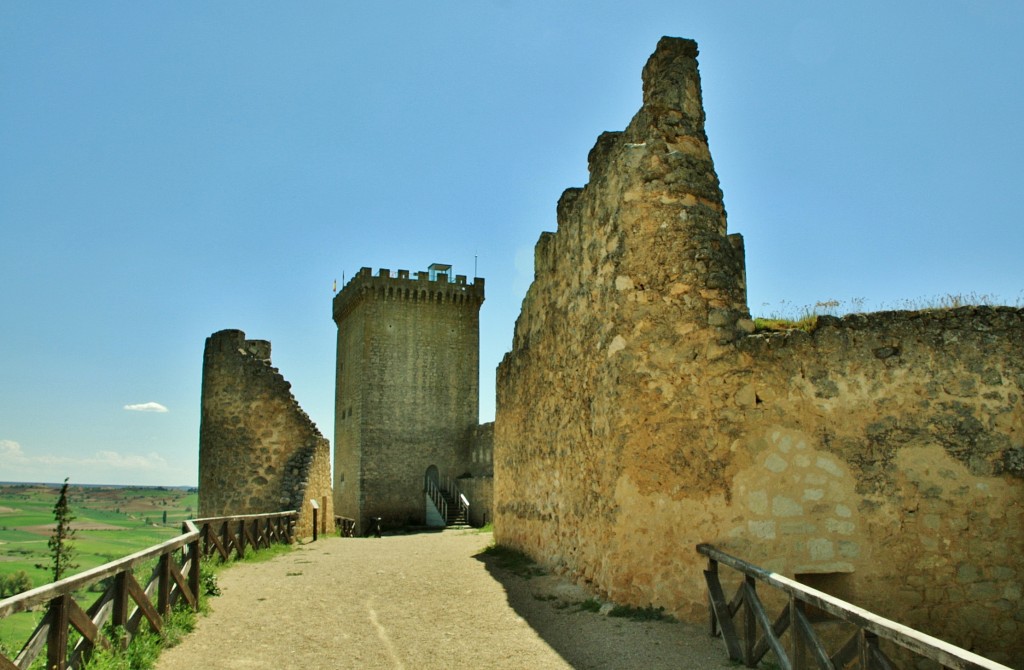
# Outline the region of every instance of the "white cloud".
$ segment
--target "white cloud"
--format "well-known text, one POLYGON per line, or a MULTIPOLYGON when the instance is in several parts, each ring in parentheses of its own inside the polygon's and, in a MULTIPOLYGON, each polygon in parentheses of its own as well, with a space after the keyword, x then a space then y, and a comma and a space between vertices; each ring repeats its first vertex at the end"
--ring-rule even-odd
POLYGON ((92 456, 83 459, 85 465, 98 466, 123 470, 158 470, 167 468, 168 464, 166 460, 155 452, 143 455, 130 454, 126 455, 111 451, 100 451, 92 456))
POLYGON ((136 454, 123 454, 112 451, 98 451, 91 455, 81 456, 71 456, 44 454, 28 457, 17 442, 6 440, 0 440, 0 456, 12 464, 72 467, 94 467, 118 469, 156 470, 167 467, 167 461, 155 451, 144 455, 136 454))
POLYGON ((0 439, 0 455, 7 463, 22 463, 27 460, 20 444, 16 441, 4 439, 0 439))
POLYGON ((167 484, 166 477, 170 475, 177 479, 183 477, 160 454, 153 452, 145 454, 128 454, 107 450, 101 450, 89 455, 37 454, 28 455, 18 442, 7 439, 0 439, 0 460, 3 464, 2 479, 16 481, 59 481, 69 473, 80 483, 140 483, 167 484))
POLYGON ((153 402, 145 402, 147 403, 125 405, 123 409, 130 411, 148 412, 165 413, 169 411, 166 407, 159 403, 153 402))

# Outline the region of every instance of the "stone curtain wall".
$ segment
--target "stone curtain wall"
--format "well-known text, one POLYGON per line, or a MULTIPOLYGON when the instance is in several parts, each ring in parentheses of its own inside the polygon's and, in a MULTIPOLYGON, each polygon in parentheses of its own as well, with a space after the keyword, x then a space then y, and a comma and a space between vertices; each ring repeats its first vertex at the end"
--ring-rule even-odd
POLYGON ((204 354, 199 464, 199 516, 214 516, 264 513, 295 509, 300 511, 297 533, 301 536, 312 535, 311 498, 318 501, 329 528, 333 528, 333 505, 330 486, 330 445, 294 399, 289 384, 270 363, 270 342, 246 339, 240 330, 225 330, 213 334, 207 340, 204 354), (322 506, 326 495, 327 507, 322 506))
POLYGON ((499 365, 495 450, 495 539, 592 585, 619 603, 662 606, 691 622, 706 617, 706 591, 695 545, 705 541, 1004 662, 1024 655, 1022 528, 1024 429, 1024 316, 1020 310, 975 308, 942 312, 880 314, 821 319, 815 333, 755 334, 746 308, 742 240, 726 231, 724 210, 705 136, 694 42, 664 38, 644 69, 644 105, 623 133, 604 133, 590 154, 590 183, 565 192, 558 206, 558 232, 542 234, 536 248, 536 275, 517 322, 512 350, 499 365))
POLYGON ((469 524, 475 527, 480 527, 493 520, 493 487, 494 481, 493 477, 477 477, 470 479, 461 479, 457 482, 462 492, 470 502, 469 524))
POLYGON ((1024 312, 1015 309, 974 307, 943 311, 821 317, 814 333, 755 335, 738 340, 736 354, 708 368, 708 386, 719 389, 707 406, 722 419, 718 428, 731 437, 735 468, 728 501, 713 541, 773 570, 791 574, 843 574, 851 598, 866 608, 1005 662, 1024 657, 1024 621, 1021 592, 1024 569, 1024 429, 1024 312))
POLYGON ((436 466, 441 476, 458 477, 467 469, 462 459, 471 428, 478 424, 479 366, 479 310, 484 298, 484 280, 476 277, 471 285, 459 274, 452 283, 443 272, 433 282, 426 271, 413 276, 401 269, 394 278, 386 268, 373 275, 369 268, 363 268, 333 300, 334 317, 338 330, 335 442, 335 496, 339 513, 356 519, 359 530, 369 517, 382 517, 385 527, 424 524, 424 476, 429 466, 436 466))
POLYGON ((464 470, 460 477, 468 474, 474 477, 483 476, 493 476, 493 469, 494 423, 490 422, 472 427, 469 431, 469 435, 466 441, 466 450, 462 455, 463 466, 464 470))
POLYGON ((493 501, 494 467, 493 462, 494 422, 477 425, 470 429, 467 444, 467 452, 462 455, 463 464, 462 468, 463 472, 459 476, 458 485, 470 502, 470 524, 479 527, 493 520, 493 501))

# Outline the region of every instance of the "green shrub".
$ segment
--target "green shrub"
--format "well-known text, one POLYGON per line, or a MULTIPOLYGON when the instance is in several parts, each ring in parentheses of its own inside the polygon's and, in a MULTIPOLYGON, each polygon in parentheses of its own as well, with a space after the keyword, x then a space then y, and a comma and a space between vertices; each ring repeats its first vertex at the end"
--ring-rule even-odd
POLYGON ((111 642, 111 648, 106 650, 97 650, 85 666, 86 670, 147 670, 154 668, 162 650, 177 645, 184 636, 195 628, 197 616, 190 608, 183 604, 174 608, 164 623, 162 633, 158 634, 148 629, 138 634, 126 648, 122 648, 121 641, 124 631, 119 627, 110 627, 104 633, 111 642))
POLYGON ((628 618, 635 621, 674 621, 673 617, 669 616, 664 613, 664 607, 660 607, 656 608, 652 605, 644 608, 639 608, 623 605, 616 605, 609 613, 609 617, 617 617, 628 618))
POLYGON ((796 320, 781 318, 764 318, 758 317, 754 319, 755 328, 755 332, 795 330, 801 330, 809 333, 814 331, 817 327, 818 315, 809 315, 796 320))
POLYGON ((5 598, 10 597, 31 589, 33 585, 31 578, 26 571, 21 570, 7 575, 0 575, 0 598, 5 598))
POLYGON ((221 590, 219 586, 216 572, 206 564, 201 564, 200 569, 200 579, 203 595, 210 596, 217 596, 221 595, 221 590))

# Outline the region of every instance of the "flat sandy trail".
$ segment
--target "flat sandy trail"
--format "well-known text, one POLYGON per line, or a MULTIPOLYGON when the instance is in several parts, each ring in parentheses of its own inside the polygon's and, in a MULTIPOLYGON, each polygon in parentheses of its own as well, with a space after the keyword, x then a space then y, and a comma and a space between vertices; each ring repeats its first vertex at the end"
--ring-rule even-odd
POLYGON ((450 530, 443 532, 388 536, 381 539, 325 538, 267 562, 236 565, 218 575, 223 595, 212 599, 212 611, 180 645, 163 653, 157 670, 262 668, 386 668, 398 670, 512 668, 540 669, 567 668, 647 669, 662 668, 732 668, 720 641, 709 638, 703 628, 678 623, 640 622, 603 616, 571 606, 589 597, 585 591, 554 576, 526 578, 500 569, 492 557, 477 554, 493 540, 490 533, 450 530))

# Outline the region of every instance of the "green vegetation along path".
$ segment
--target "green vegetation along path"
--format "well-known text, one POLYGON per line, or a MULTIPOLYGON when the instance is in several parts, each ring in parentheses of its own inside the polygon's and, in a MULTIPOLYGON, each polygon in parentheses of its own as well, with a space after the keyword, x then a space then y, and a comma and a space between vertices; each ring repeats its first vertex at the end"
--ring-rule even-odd
POLYGON ((608 668, 687 668, 704 669, 731 668, 720 641, 709 638, 701 626, 610 617, 579 608, 589 596, 585 591, 554 576, 500 566, 500 556, 479 553, 493 540, 489 533, 449 530, 442 533, 411 534, 372 539, 326 538, 269 561, 236 565, 218 575, 223 595, 211 599, 212 611, 180 645, 164 652, 157 670, 268 668, 380 668, 414 670, 438 668, 608 668))

